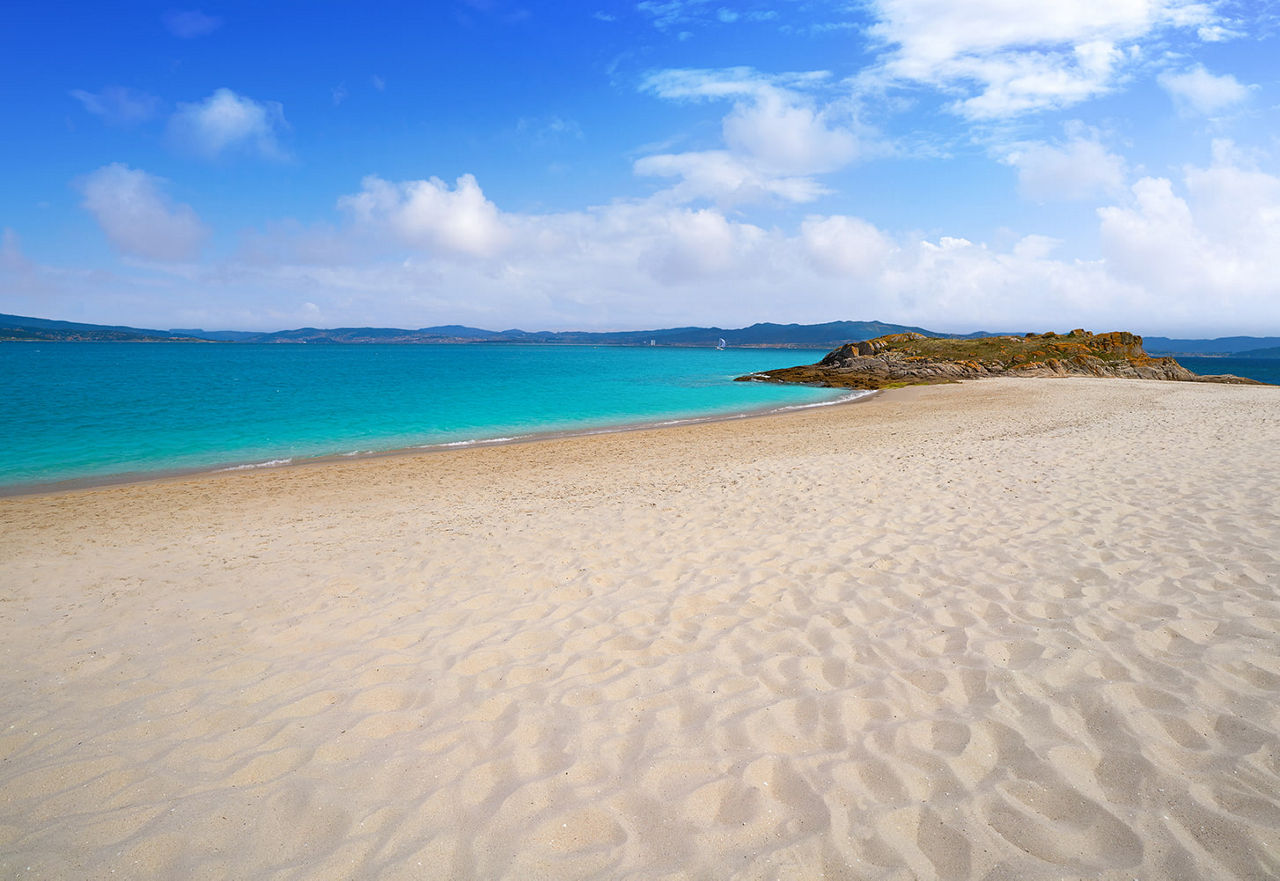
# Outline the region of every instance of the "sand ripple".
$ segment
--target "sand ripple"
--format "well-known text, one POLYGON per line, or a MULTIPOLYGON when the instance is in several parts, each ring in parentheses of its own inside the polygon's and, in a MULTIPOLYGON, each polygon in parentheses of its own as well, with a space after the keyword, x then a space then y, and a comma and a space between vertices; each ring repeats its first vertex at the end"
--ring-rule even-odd
POLYGON ((1273 390, 1115 381, 999 381, 917 391, 858 405, 751 422, 100 490, 72 496, 0 500, 4 717, 0 747, 0 876, 18 878, 803 878, 861 879, 1270 878, 1280 876, 1280 403, 1273 390))

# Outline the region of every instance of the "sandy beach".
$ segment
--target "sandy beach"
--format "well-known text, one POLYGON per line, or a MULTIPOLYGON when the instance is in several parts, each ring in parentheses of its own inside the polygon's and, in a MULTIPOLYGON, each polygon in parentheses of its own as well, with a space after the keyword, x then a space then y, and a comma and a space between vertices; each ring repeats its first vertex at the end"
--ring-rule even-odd
POLYGON ((183 478, 0 501, 0 878, 591 879, 1265 879, 1280 875, 1280 388, 1071 378, 986 381, 893 391, 859 403, 760 418, 505 446, 183 478))

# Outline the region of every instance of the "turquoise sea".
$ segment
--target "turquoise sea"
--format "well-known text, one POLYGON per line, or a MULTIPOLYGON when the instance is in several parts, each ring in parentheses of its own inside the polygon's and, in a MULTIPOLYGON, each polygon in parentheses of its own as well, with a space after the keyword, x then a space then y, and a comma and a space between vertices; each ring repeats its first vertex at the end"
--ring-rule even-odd
POLYGON ((316 457, 609 428, 831 402, 840 396, 832 390, 732 382, 733 377, 755 371, 816 361, 826 350, 637 348, 517 345, 364 345, 330 346, 226 344, 0 343, 0 491, 20 491, 62 481, 102 481, 176 471, 259 466, 316 457))

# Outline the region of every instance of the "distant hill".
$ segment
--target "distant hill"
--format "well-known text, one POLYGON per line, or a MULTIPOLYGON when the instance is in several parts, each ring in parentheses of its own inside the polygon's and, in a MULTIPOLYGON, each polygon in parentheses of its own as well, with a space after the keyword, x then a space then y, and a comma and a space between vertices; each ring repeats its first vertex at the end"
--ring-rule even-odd
POLYGON ((107 326, 0 314, 0 341, 109 341, 134 342, 191 341, 195 338, 176 332, 135 328, 124 326, 107 326))
POLYGON ((1213 339, 1175 339, 1160 337, 1144 337, 1144 348, 1152 354, 1169 355, 1198 355, 1202 356, 1223 355, 1234 355, 1248 351, 1280 346, 1280 337, 1259 337, 1238 336, 1213 339))
POLYGON ((202 329, 184 329, 172 328, 169 333, 184 337, 214 341, 233 342, 245 341, 262 336, 261 332, 233 331, 206 331, 202 329))
POLYGON ((463 343, 488 342, 610 345, 715 346, 721 338, 731 347, 776 346, 830 348, 852 340, 866 339, 890 333, 915 332, 933 337, 945 335, 919 328, 874 321, 842 321, 811 325, 759 323, 746 328, 685 327, 619 332, 490 330, 458 325, 449 325, 410 329, 365 327, 324 329, 308 327, 273 332, 215 331, 192 329, 151 330, 121 326, 104 326, 0 314, 0 340, 89 341, 161 341, 196 340, 237 343, 311 344, 424 343, 463 343))
POLYGON ((652 343, 658 346, 715 346, 721 338, 730 346, 770 346, 829 347, 850 340, 864 339, 890 332, 914 331, 937 337, 941 334, 922 329, 874 321, 864 322, 842 321, 811 325, 759 323, 746 328, 732 329, 716 327, 683 327, 620 332, 491 330, 456 325, 429 327, 412 330, 389 328, 304 328, 259 335, 251 341, 269 343, 367 343, 371 342, 398 343, 485 342, 643 346, 652 343))
POLYGON ((1280 359, 1280 346, 1249 350, 1234 353, 1234 357, 1245 358, 1261 358, 1280 359))
MULTIPOLYGON (((698 327, 692 326, 619 332, 490 330, 461 325, 447 325, 411 329, 368 327, 324 328, 305 327, 271 332, 258 332, 177 328, 166 330, 100 325, 0 314, 0 341, 114 341, 129 342, 206 341, 226 343, 341 344, 510 343, 645 346, 715 346, 721 338, 730 347, 800 347, 833 349, 845 343, 909 332, 935 338, 977 339, 998 336, 1023 336, 1022 332, 998 334, 983 331, 960 335, 877 321, 839 321, 816 324, 757 323, 745 328, 698 327)), ((1146 349, 1153 354, 1220 355, 1243 355, 1249 357, 1278 357, 1271 353, 1280 347, 1280 337, 1231 337, 1209 340, 1146 337, 1146 349)))

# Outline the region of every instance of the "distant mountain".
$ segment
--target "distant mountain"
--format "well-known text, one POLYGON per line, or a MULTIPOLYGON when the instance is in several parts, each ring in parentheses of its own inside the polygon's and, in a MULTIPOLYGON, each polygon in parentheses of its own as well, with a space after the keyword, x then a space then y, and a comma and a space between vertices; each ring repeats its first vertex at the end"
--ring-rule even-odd
POLYGON ((1171 355, 1232 355, 1249 351, 1280 346, 1280 337, 1259 337, 1237 336, 1209 340, 1203 339, 1173 339, 1161 337, 1144 337, 1144 347, 1150 354, 1171 355))
POLYGON ((1234 357, 1245 358, 1261 358, 1280 359, 1280 346, 1274 347, 1255 349, 1234 353, 1234 357))

